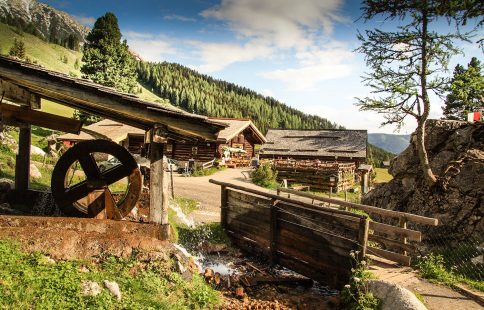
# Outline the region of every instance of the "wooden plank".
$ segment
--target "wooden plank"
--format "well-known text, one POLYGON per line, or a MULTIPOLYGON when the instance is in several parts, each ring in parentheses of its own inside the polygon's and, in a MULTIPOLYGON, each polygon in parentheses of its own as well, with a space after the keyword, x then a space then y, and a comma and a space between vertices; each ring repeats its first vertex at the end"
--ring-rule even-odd
POLYGON ((403 244, 400 240, 396 240, 390 239, 372 234, 373 235, 369 235, 369 239, 370 241, 374 241, 382 244, 386 247, 392 248, 396 248, 410 252, 414 252, 416 250, 415 246, 412 245, 407 243, 403 244))
POLYGON ((221 189, 221 224, 222 228, 227 228, 227 203, 228 195, 227 188, 224 186, 222 186, 221 189))
POLYGON ((232 212, 235 210, 233 210, 229 207, 227 210, 227 222, 229 222, 233 220, 235 220, 247 223, 253 225, 261 227, 261 229, 265 229, 269 230, 270 222, 270 216, 264 217, 266 216, 260 216, 262 215, 258 212, 246 212, 242 213, 232 212))
POLYGON ((163 148, 163 144, 155 143, 151 142, 150 145, 150 222, 160 224, 162 224, 162 213, 164 209, 163 202, 163 148))
POLYGON ((29 185, 30 167, 30 157, 31 135, 31 128, 30 124, 20 128, 19 134, 18 153, 16 156, 15 177, 15 190, 20 192, 24 192, 28 190, 29 185))
POLYGON ((249 222, 236 219, 229 219, 227 227, 229 230, 240 233, 240 234, 244 234, 249 237, 253 237, 253 239, 259 241, 263 244, 269 246, 269 227, 260 227, 254 224, 249 222))
POLYGON ((359 235, 358 239, 360 248, 360 252, 359 253, 358 258, 360 261, 364 259, 366 255, 367 246, 368 242, 369 226, 369 219, 367 218, 365 219, 360 219, 359 235))
POLYGON ((41 103, 40 96, 27 90, 27 89, 20 87, 3 79, 0 79, 0 92, 5 99, 13 102, 19 104, 25 105, 33 109, 41 109, 41 103))
POLYGON ((34 110, 24 107, 15 106, 10 104, 0 104, 0 108, 3 120, 7 122, 13 122, 13 126, 16 123, 26 123, 41 127, 75 134, 79 134, 82 125, 81 121, 52 114, 34 110))
POLYGON ((286 231, 285 236, 305 242, 308 245, 312 245, 315 247, 331 249, 334 248, 342 253, 342 255, 349 255, 350 250, 357 250, 359 247, 357 241, 352 240, 332 233, 307 227, 296 223, 293 223, 280 219, 278 221, 278 227, 281 232, 286 231))
POLYGON ((279 202, 279 200, 274 200, 273 199, 272 204, 270 211, 270 233, 269 237, 270 237, 269 243, 270 247, 270 261, 271 265, 274 265, 277 261, 277 245, 278 223, 278 212, 277 205, 279 202))
POLYGON ((249 193, 272 199, 280 200, 285 202, 294 203, 303 206, 307 208, 318 210, 325 211, 332 214, 337 214, 346 215, 351 217, 362 218, 367 217, 363 215, 335 209, 318 206, 316 206, 306 203, 290 199, 270 193, 241 186, 225 182, 218 181, 210 178, 209 182, 214 184, 227 186, 227 188, 231 188, 243 191, 249 193))
POLYGON ((422 232, 413 230, 407 229, 402 228, 372 221, 370 223, 370 230, 372 230, 376 232, 383 233, 390 236, 390 237, 397 238, 404 236, 409 240, 416 241, 421 241, 421 233, 422 232))
POLYGON ((330 203, 346 207, 362 210, 366 212, 371 213, 397 218, 403 218, 409 221, 417 223, 435 226, 439 225, 438 224, 438 219, 421 216, 408 213, 390 210, 384 209, 379 208, 371 206, 353 203, 335 199, 331 199, 313 194, 310 193, 291 190, 292 189, 281 188, 280 191, 281 192, 289 193, 316 200, 330 203))
POLYGON ((241 226, 231 226, 226 230, 232 232, 230 236, 235 238, 242 239, 248 239, 252 241, 252 245, 253 245, 259 248, 264 249, 264 253, 269 257, 269 243, 268 238, 261 237, 261 236, 249 233, 248 233, 239 227, 241 226))
POLYGON ((397 253, 385 250, 372 247, 368 247, 367 249, 367 253, 373 255, 391 260, 392 261, 400 263, 406 266, 410 266, 411 258, 407 256, 397 253))
POLYGON ((248 208, 244 206, 236 205, 232 203, 227 203, 226 211, 227 213, 227 218, 241 217, 245 217, 254 218, 259 224, 269 226, 270 216, 270 209, 266 208, 262 209, 263 208, 248 208))
POLYGON ((289 257, 286 256, 285 253, 278 251, 279 259, 279 263, 283 266, 294 271, 317 281, 335 288, 340 289, 349 281, 350 269, 346 270, 338 270, 329 268, 321 269, 316 268, 306 262, 289 257))

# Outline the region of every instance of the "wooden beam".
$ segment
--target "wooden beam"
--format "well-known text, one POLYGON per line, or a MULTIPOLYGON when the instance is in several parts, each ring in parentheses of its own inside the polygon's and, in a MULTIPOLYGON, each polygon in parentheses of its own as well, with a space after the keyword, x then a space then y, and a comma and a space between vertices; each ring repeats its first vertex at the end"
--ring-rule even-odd
MULTIPOLYGON (((152 142, 150 144, 150 222, 162 225, 162 239, 167 240, 170 234, 170 229, 168 221, 168 207, 169 201, 168 178, 165 172, 163 159, 164 145, 160 143, 152 142)), ((151 140, 153 137, 153 130, 150 130, 151 140)))
POLYGON ((0 79, 0 93, 4 98, 4 99, 12 101, 19 104, 26 105, 33 109, 41 109, 41 100, 40 96, 27 90, 27 89, 20 87, 3 79, 0 79))
POLYGON ((29 186, 30 166, 30 156, 31 134, 31 129, 30 125, 20 128, 19 134, 18 153, 16 157, 15 176, 15 190, 19 192, 26 192, 29 186))
POLYGON ((40 68, 22 64, 0 57, 0 76, 12 83, 36 93, 42 97, 62 104, 140 128, 148 129, 157 124, 165 124, 169 131, 182 135, 194 137, 204 140, 216 140, 218 131, 227 126, 213 123, 203 117, 177 111, 158 104, 146 102, 134 96, 118 92, 113 89, 92 83, 86 80, 76 79, 40 68))
POLYGON ((384 216, 392 217, 397 218, 403 218, 407 220, 412 222, 434 226, 438 226, 438 219, 408 213, 385 209, 380 208, 372 206, 353 203, 335 199, 332 199, 309 193, 305 192, 302 192, 284 188, 279 188, 278 191, 292 194, 312 199, 319 201, 331 203, 342 206, 365 211, 365 212, 377 214, 384 216))
POLYGON ((2 120, 9 124, 16 126, 20 123, 24 123, 50 129, 71 133, 78 134, 82 126, 82 122, 77 120, 56 115, 39 111, 31 110, 30 108, 8 104, 0 104, 0 112, 2 115, 2 120))

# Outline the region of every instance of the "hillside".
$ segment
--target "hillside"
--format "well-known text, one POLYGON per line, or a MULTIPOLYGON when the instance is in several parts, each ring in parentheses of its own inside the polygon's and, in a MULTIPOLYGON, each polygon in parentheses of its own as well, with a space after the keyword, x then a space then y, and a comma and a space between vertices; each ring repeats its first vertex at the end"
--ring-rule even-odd
MULTIPOLYGON (((34 35, 19 31, 15 27, 0 23, 0 54, 8 54, 15 38, 24 42, 27 56, 30 61, 52 70, 80 77, 81 73, 79 69, 83 53, 65 48, 59 45, 47 42, 34 35), (74 66, 77 60, 79 64, 79 67, 74 66)), ((67 107, 43 100, 42 103, 43 109, 52 113, 65 116, 72 116, 73 110, 67 107)), ((154 102, 159 102, 168 105, 167 101, 155 95, 145 88, 140 85, 142 92, 136 95, 143 99, 154 102)))
POLYGON ((404 149, 408 147, 410 138, 410 135, 383 134, 379 133, 369 133, 368 136, 368 141, 372 144, 392 153, 397 154, 401 153, 404 149))
POLYGON ((319 116, 306 114, 273 98, 264 96, 252 90, 226 81, 218 80, 206 75, 201 74, 182 65, 164 62, 160 63, 138 62, 138 71, 140 81, 158 95, 164 98, 168 98, 172 104, 187 111, 203 115, 218 117, 250 118, 262 132, 266 132, 268 128, 297 128, 301 129, 338 128, 337 124, 319 116))

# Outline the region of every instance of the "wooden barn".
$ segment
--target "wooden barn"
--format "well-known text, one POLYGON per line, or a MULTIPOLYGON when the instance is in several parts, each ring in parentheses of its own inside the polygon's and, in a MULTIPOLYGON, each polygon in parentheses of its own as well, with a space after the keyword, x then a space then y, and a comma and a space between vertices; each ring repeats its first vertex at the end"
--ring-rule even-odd
POLYGON ((266 135, 267 142, 262 147, 260 151, 260 158, 275 159, 316 160, 323 162, 354 162, 357 167, 366 161, 367 151, 367 130, 293 130, 269 129, 266 135))
POLYGON ((367 151, 367 130, 290 130, 270 129, 266 135, 267 141, 262 147, 259 153, 260 159, 270 159, 278 173, 279 181, 285 180, 289 183, 302 184, 314 189, 326 191, 340 191, 353 187, 358 178, 357 168, 366 161, 367 151))

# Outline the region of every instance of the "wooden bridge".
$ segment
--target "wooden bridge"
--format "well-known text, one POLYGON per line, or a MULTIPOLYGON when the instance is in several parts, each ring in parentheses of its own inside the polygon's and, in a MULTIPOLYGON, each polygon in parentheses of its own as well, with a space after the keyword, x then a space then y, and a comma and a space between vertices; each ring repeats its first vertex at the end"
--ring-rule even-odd
POLYGON ((410 254, 416 249, 411 242, 420 242, 422 238, 421 232, 407 227, 408 222, 429 225, 437 225, 438 220, 412 214, 394 211, 322 197, 309 193, 286 189, 279 189, 277 194, 269 193, 228 183, 210 180, 210 182, 221 186, 221 224, 236 245, 250 252, 261 254, 269 259, 272 264, 278 264, 325 284, 340 288, 348 282, 351 269, 356 263, 368 255, 382 257, 406 265, 410 265, 410 254), (290 194, 302 199, 287 198, 282 194, 290 194), (319 201, 324 205, 313 204, 319 201), (376 216, 371 218, 367 214, 376 216), (365 212, 354 212, 360 210, 365 212))

